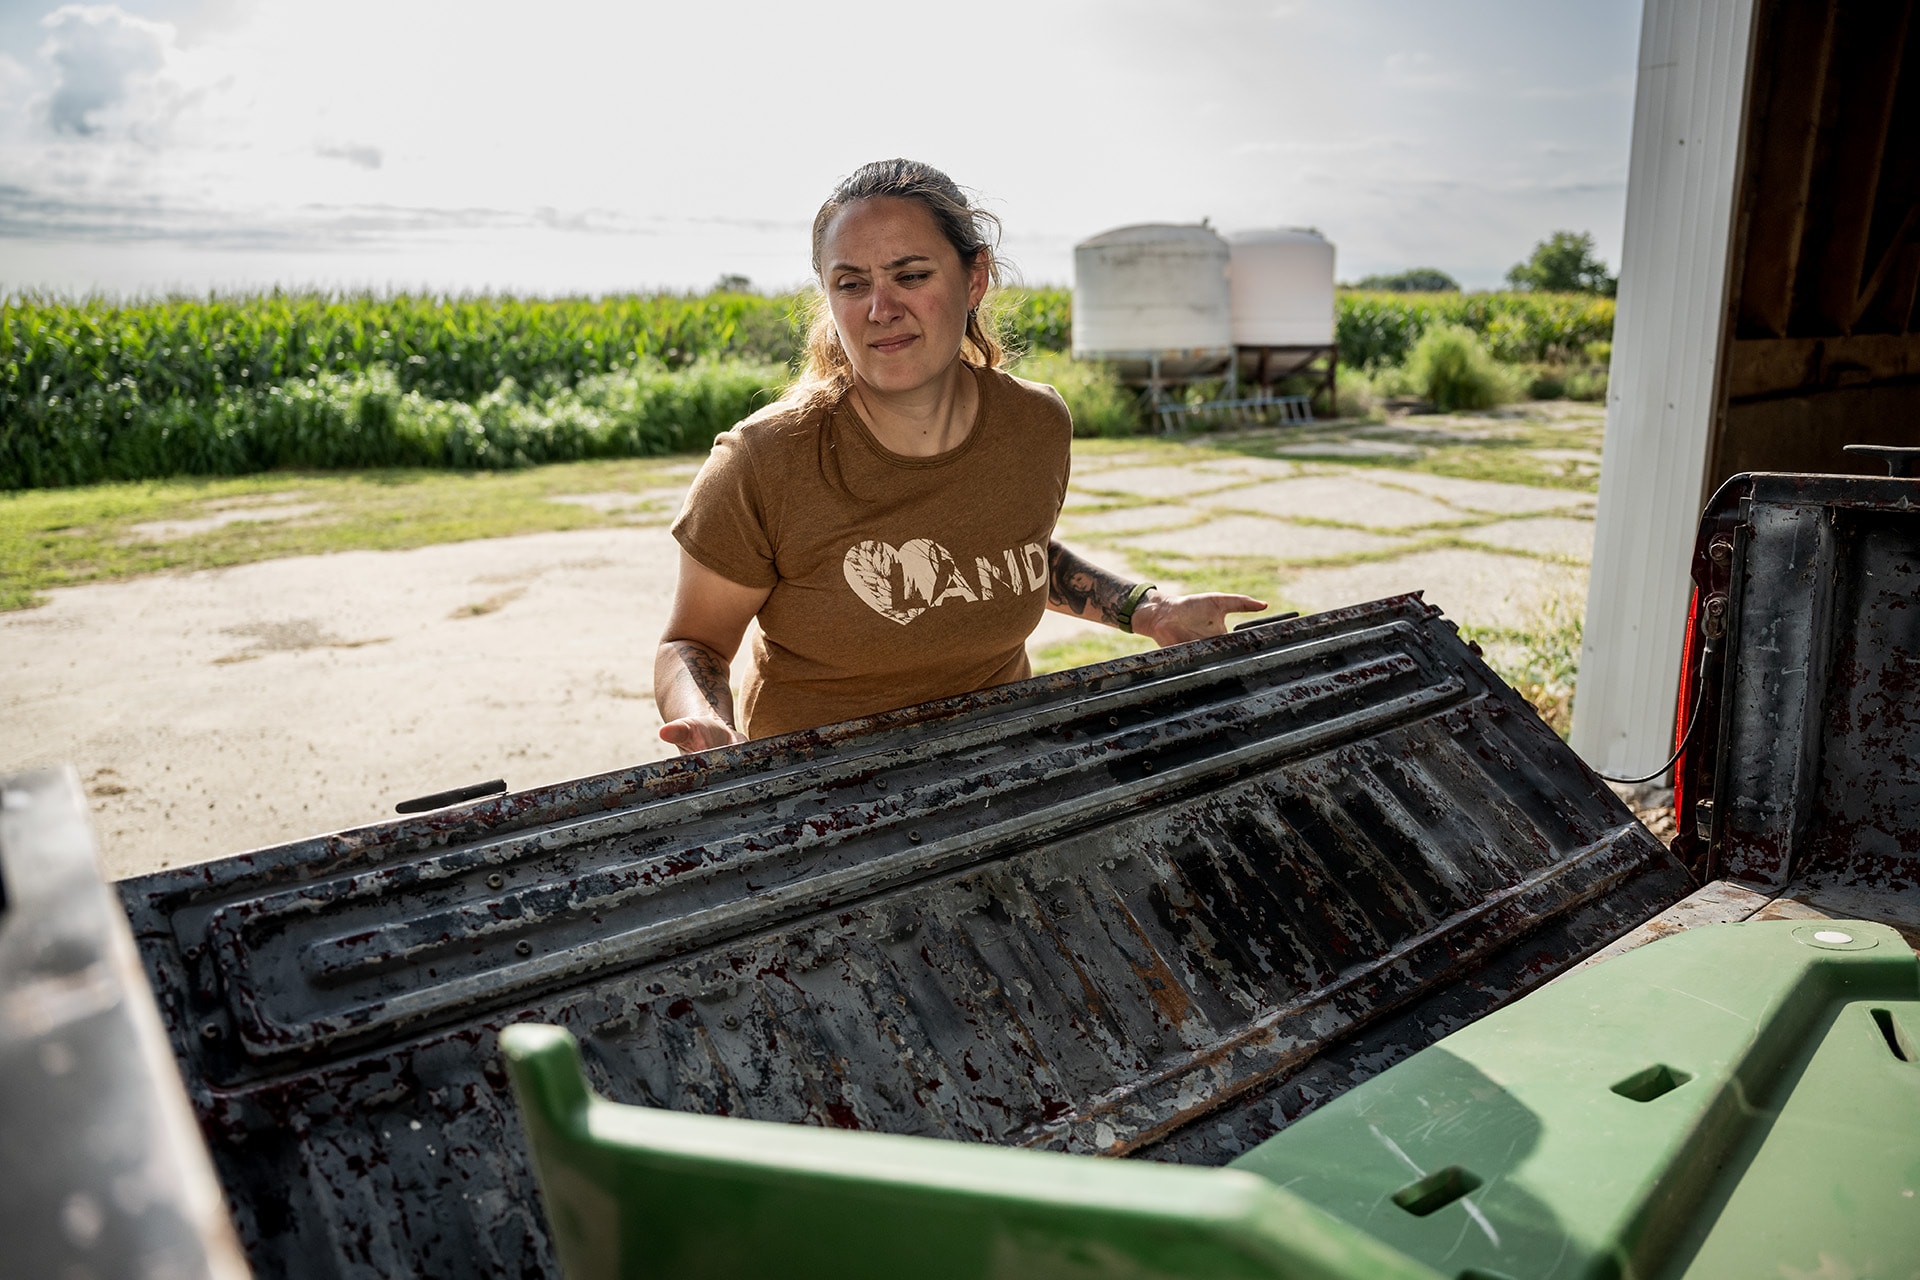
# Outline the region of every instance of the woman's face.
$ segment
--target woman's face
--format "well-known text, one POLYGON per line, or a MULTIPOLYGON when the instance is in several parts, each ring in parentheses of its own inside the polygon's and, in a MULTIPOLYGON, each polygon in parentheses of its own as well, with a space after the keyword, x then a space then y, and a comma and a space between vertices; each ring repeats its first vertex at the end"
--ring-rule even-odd
POLYGON ((822 241, 823 286, 840 340, 860 384, 882 393, 899 394, 931 386, 957 362, 969 312, 984 294, 989 277, 985 256, 970 270, 937 227, 932 214, 915 201, 877 197, 848 205, 830 220, 822 241))

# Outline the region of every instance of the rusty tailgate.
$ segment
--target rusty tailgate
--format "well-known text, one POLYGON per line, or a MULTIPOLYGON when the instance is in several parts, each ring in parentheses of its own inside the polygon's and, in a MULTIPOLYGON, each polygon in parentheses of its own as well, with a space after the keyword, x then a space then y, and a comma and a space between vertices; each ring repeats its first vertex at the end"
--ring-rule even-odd
POLYGON ((561 1024, 579 1035, 595 1085, 614 1099, 694 1111, 1162 1160, 1224 1163, 1327 1099, 1545 980, 1686 894, 1684 870, 1430 606, 1406 596, 1244 631, 833 728, 770 739, 128 881, 121 886, 175 1049, 256 1268, 275 1276, 554 1274, 529 1165, 493 1043, 499 1026, 526 1018, 561 1024))

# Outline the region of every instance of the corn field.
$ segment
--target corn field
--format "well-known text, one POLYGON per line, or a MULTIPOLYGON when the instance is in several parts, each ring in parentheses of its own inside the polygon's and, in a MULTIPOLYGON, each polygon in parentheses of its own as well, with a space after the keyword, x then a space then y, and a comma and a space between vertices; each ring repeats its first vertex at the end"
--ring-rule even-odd
POLYGON ((1336 338, 1341 362, 1350 367, 1377 369, 1402 364, 1425 329, 1435 324, 1458 325, 1477 334, 1495 359, 1508 363, 1577 361, 1591 345, 1611 341, 1615 309, 1614 299, 1582 293, 1398 293, 1342 291, 1336 295, 1336 338))
MULTIPOLYGON (((0 299, 0 490, 189 474, 238 474, 277 467, 516 466, 539 462, 705 448, 713 435, 769 399, 790 376, 805 334, 807 298, 725 292, 549 299, 502 296, 347 295, 278 292, 128 303, 29 296, 0 299)), ((1451 322, 1477 332, 1498 360, 1523 361, 1560 358, 1611 336, 1613 301, 1575 294, 1384 294, 1341 292, 1335 306, 1341 361, 1364 369, 1399 364, 1428 325, 1451 322)), ((1001 294, 996 319, 1011 349, 1037 356, 1066 351, 1070 343, 1071 300, 1065 289, 1014 289, 1001 294)))
MULTIPOLYGON (((11 489, 179 474, 233 474, 279 466, 508 466, 548 460, 696 448, 770 396, 790 375, 807 323, 803 297, 726 293, 543 300, 501 296, 339 295, 273 292, 267 294, 126 303, 27 296, 0 301, 0 487, 11 489)), ((1010 292, 1001 321, 1014 345, 1042 351, 1064 346, 1069 320, 1064 291, 1010 292)))

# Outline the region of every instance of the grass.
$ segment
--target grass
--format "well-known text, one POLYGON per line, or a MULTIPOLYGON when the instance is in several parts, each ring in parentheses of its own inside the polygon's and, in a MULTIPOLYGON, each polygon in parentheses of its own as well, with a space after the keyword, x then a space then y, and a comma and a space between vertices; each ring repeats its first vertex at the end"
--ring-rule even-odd
POLYGON ((1151 649, 1154 643, 1145 637, 1114 631, 1104 631, 1075 637, 1042 647, 1034 655, 1034 674, 1045 674, 1101 662, 1151 649))
MULTIPOLYGON (((500 473, 399 469, 353 472, 284 471, 229 479, 187 478, 0 494, 0 611, 32 607, 47 589, 167 572, 219 568, 290 556, 349 550, 387 550, 535 532, 664 523, 671 505, 642 495, 683 486, 701 458, 683 455, 556 464, 500 473), (583 495, 632 495, 597 505, 555 500, 583 495), (197 521, 175 536, 141 526, 197 521), (230 519, 236 513, 269 514, 291 512, 285 519, 230 519)), ((1577 416, 1554 422, 1521 417, 1402 420, 1388 427, 1335 424, 1182 437, 1075 440, 1080 486, 1096 488, 1101 466, 1183 464, 1236 455, 1268 457, 1287 445, 1375 436, 1416 443, 1420 455, 1355 458, 1301 467, 1304 474, 1376 471, 1384 482, 1398 469, 1592 492, 1595 476, 1568 474, 1532 451, 1599 449, 1600 423, 1577 416)), ((1197 591, 1235 592, 1264 598, 1275 613, 1293 608, 1283 589, 1288 574, 1305 569, 1342 567, 1452 546, 1559 563, 1551 554, 1479 546, 1461 534, 1471 526, 1525 517, 1463 513, 1460 523, 1428 527, 1397 547, 1295 561, 1267 556, 1184 558, 1127 549, 1127 557, 1142 575, 1197 591)), ((1463 626, 1462 635, 1483 645, 1488 661, 1563 737, 1568 728, 1581 640, 1579 602, 1559 601, 1520 629, 1463 626)), ((1036 654, 1037 673, 1085 665, 1150 648, 1146 638, 1105 631, 1049 645, 1036 654)), ((1073 509, 1079 515, 1160 504, 1165 498, 1117 493, 1099 504, 1073 509)), ((462 606, 457 617, 482 617, 508 603, 512 591, 462 606)), ((1114 539, 1093 535, 1075 541, 1117 549, 1114 539)))
POLYGON ((1405 418, 1390 426, 1333 423, 1303 430, 1297 428, 1195 439, 1190 446, 1243 455, 1332 464, 1347 469, 1418 472, 1455 478, 1597 494, 1599 478, 1597 463, 1605 423, 1598 408, 1550 420, 1535 417, 1443 418, 1405 418), (1330 453, 1317 458, 1311 452, 1277 452, 1321 441, 1331 444, 1350 439, 1376 439, 1416 445, 1419 453, 1358 456, 1330 453), (1591 452, 1595 464, 1586 466, 1564 457, 1541 455, 1591 452))
POLYGON ((166 572, 218 568, 292 556, 350 550, 389 550, 534 532, 665 522, 666 505, 606 511, 553 499, 574 494, 637 493, 684 484, 697 456, 561 464, 510 472, 463 473, 426 469, 356 472, 284 472, 229 479, 177 479, 0 494, 0 610, 17 610, 39 603, 46 589, 166 572), (317 509, 287 519, 238 521, 169 538, 137 527, 162 522, 202 521, 211 516, 279 505, 280 500, 317 509))
POLYGON ((1572 707, 1583 638, 1582 604, 1564 600, 1550 601, 1526 629, 1507 629, 1461 626, 1461 637, 1481 645, 1488 665, 1528 701, 1547 724, 1564 739, 1570 732, 1572 707))
MULTIPOLYGON (((412 468, 355 472, 282 471, 228 479, 182 478, 0 494, 0 610, 28 607, 45 589, 168 571, 219 567, 287 556, 353 549, 393 549, 537 531, 600 527, 663 519, 666 512, 604 511, 551 499, 575 494, 634 493, 679 483, 697 455, 558 464, 506 472, 468 473, 412 468), (236 522, 170 539, 141 534, 135 525, 192 520, 276 498, 320 509, 285 520, 236 522)), ((1325 424, 1312 428, 1269 428, 1229 434, 1076 440, 1074 453, 1082 464, 1178 465, 1228 455, 1274 457, 1279 448, 1304 442, 1385 436, 1419 444, 1418 456, 1339 457, 1339 469, 1383 472, 1402 470, 1592 492, 1598 479, 1533 455, 1539 448, 1598 449, 1599 422, 1513 419, 1435 420, 1417 427, 1376 428, 1325 424)), ((1218 564, 1160 561, 1156 572, 1220 589, 1266 595, 1281 571, 1281 562, 1218 564)), ((1312 561, 1316 568, 1456 544, 1442 533, 1410 548, 1312 561)), ((1074 509, 1080 515, 1160 503, 1162 498, 1117 493, 1097 505, 1074 509)), ((1098 473, 1082 465, 1079 484, 1097 490, 1098 473)), ((1490 520, 1463 511, 1460 528, 1490 520)), ((1334 469, 1308 464, 1306 475, 1334 469)))
POLYGON ((1386 457, 1341 459, 1343 465, 1359 469, 1385 471, 1411 471, 1459 479, 1591 493, 1598 492, 1598 475, 1561 460, 1542 459, 1532 455, 1530 447, 1513 442, 1491 441, 1474 446, 1452 445, 1434 449, 1417 458, 1405 459, 1386 457))
MULTIPOLYGON (((1303 475, 1350 470, 1417 472, 1468 480, 1497 482, 1586 493, 1598 493, 1598 457, 1605 423, 1598 408, 1550 418, 1532 416, 1403 418, 1390 425, 1334 421, 1307 427, 1279 427, 1227 433, 1075 441, 1076 461, 1127 462, 1142 465, 1179 465, 1222 455, 1270 458, 1302 464, 1303 475), (1333 447, 1349 440, 1382 440, 1414 445, 1417 453, 1358 456, 1339 453, 1333 447), (1594 461, 1589 465, 1559 455, 1589 453, 1594 461), (1331 446, 1324 456, 1310 452, 1316 442, 1331 446)), ((1076 509, 1076 514, 1163 501, 1101 490, 1097 472, 1078 471, 1075 486, 1101 495, 1102 506, 1076 509)))

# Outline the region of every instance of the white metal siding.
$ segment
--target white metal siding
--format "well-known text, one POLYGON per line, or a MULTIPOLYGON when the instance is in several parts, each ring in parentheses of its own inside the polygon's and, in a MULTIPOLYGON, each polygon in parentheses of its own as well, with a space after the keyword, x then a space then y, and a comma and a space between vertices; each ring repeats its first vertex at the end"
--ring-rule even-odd
POLYGON ((1677 681, 1688 594, 1688 563, 1701 507, 1729 265, 1734 187, 1752 40, 1753 0, 1646 0, 1643 16, 1621 273, 1597 526, 1572 737, 1573 746, 1592 767, 1615 775, 1653 770, 1671 750, 1677 681))

